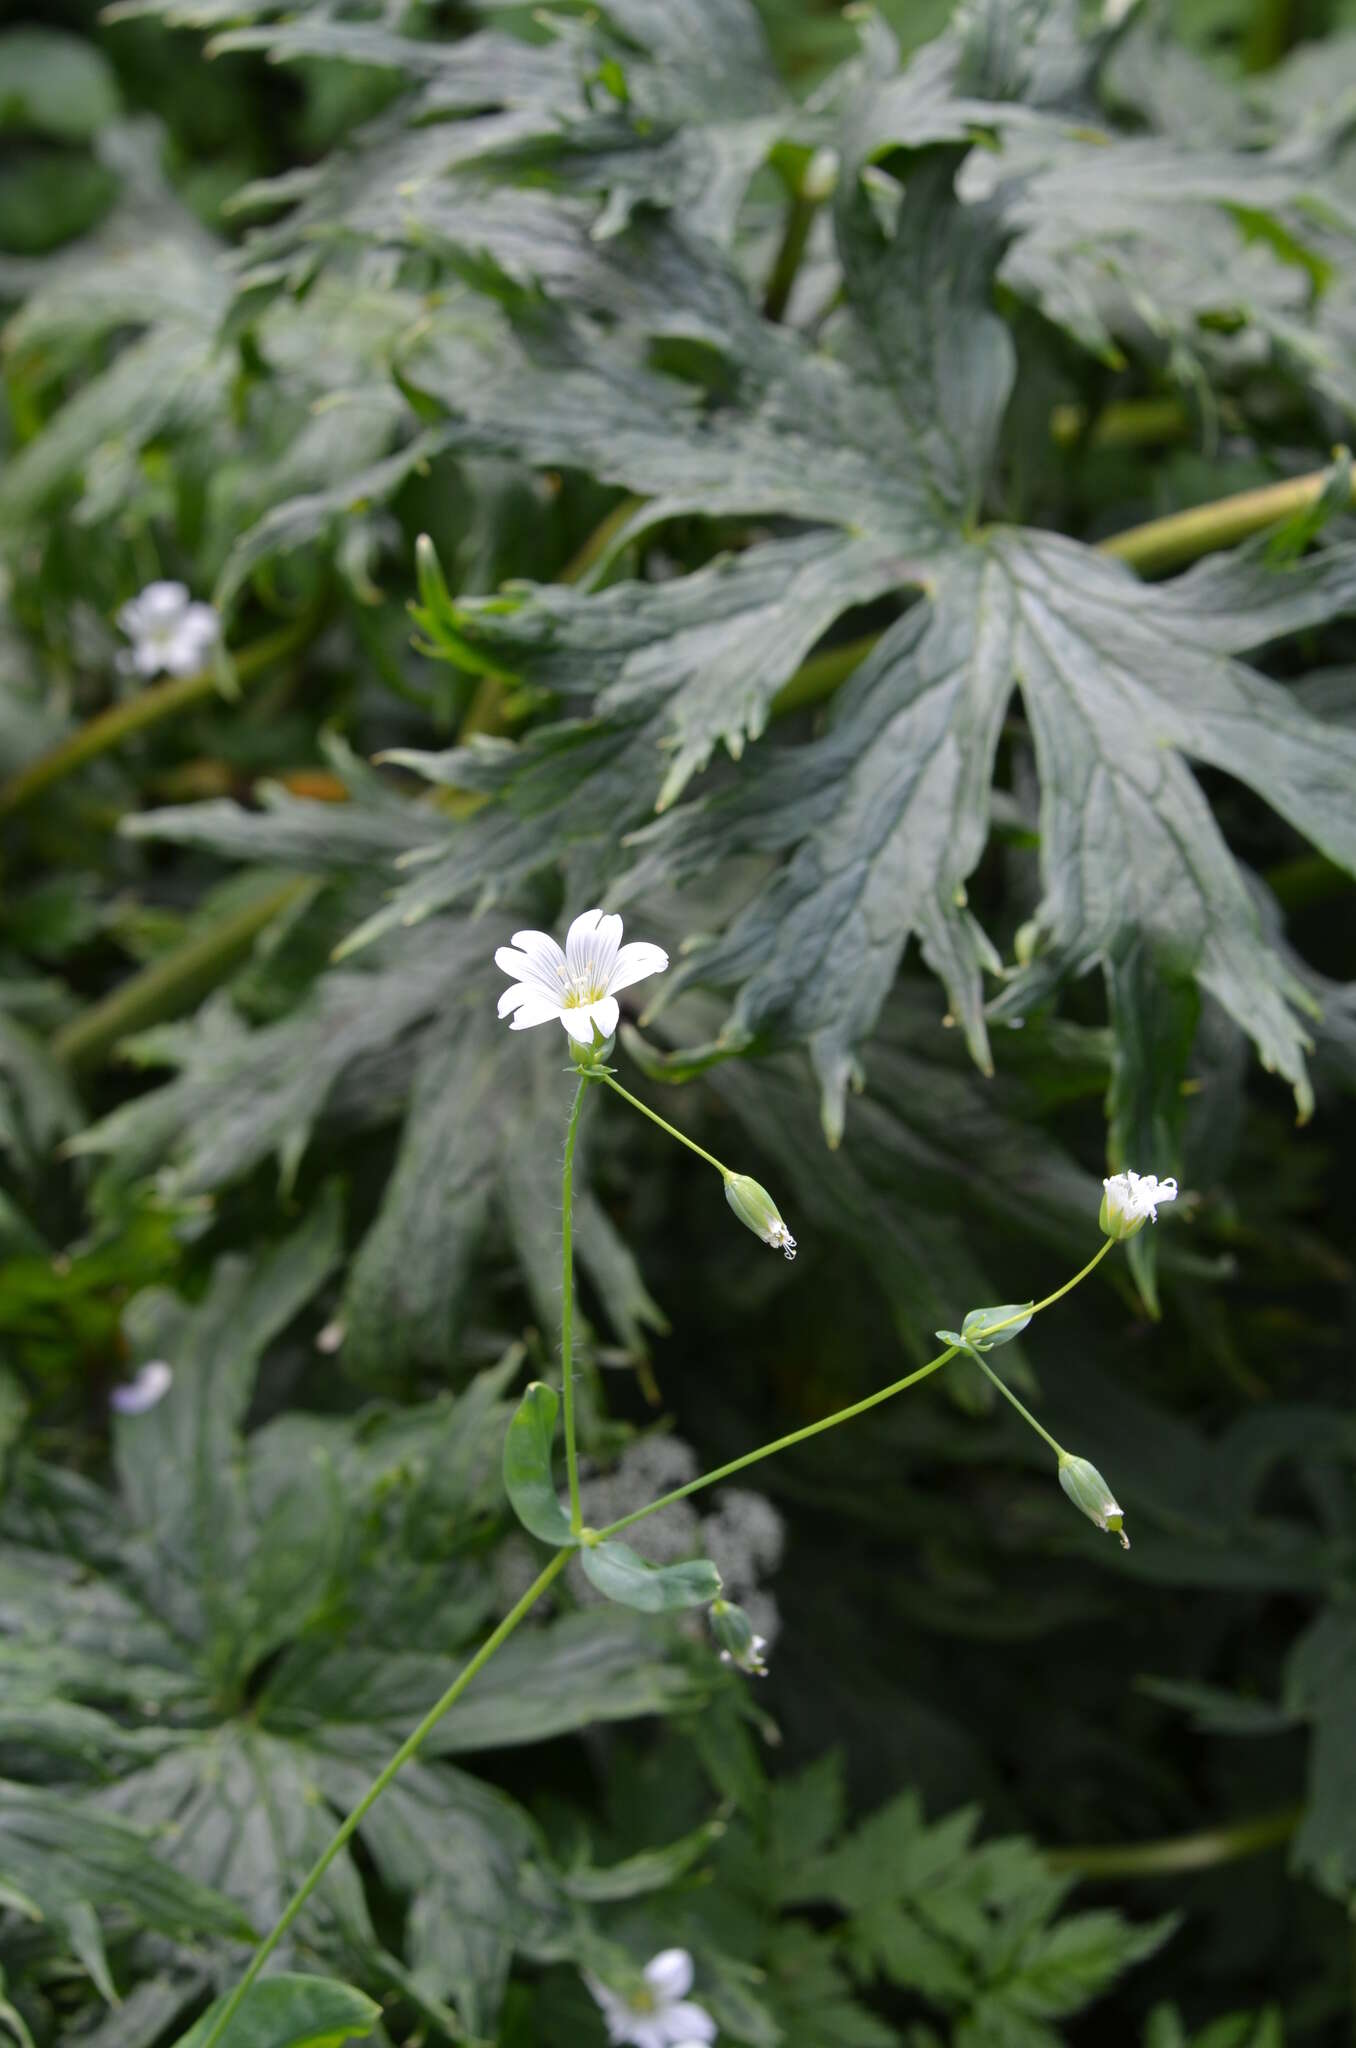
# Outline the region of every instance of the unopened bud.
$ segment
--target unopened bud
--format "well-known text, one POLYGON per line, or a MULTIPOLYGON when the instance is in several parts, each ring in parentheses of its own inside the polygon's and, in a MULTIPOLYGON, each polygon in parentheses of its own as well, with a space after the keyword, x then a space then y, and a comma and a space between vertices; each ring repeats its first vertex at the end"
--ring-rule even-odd
POLYGON ((754 1633, 749 1618, 742 1608, 721 1598, 714 1602, 709 1611, 712 1632, 720 1649, 721 1661, 731 1665, 749 1675, 765 1677, 768 1669, 763 1654, 767 1647, 766 1639, 754 1633))
POLYGON ((726 1199, 737 1217, 769 1246, 782 1251, 787 1259, 795 1259, 796 1243, 767 1191, 749 1176, 730 1173, 725 1180, 726 1199))
POLYGON ((1159 1181, 1156 1175, 1142 1176, 1129 1169, 1103 1181, 1104 1194, 1099 1217, 1100 1227, 1105 1235, 1118 1241, 1130 1238, 1138 1232, 1146 1221, 1157 1221, 1157 1204, 1176 1201, 1178 1193, 1177 1181, 1171 1178, 1159 1181))
POLYGON ((1065 1452, 1060 1455, 1058 1476, 1062 1488, 1073 1503, 1100 1528, 1119 1537, 1123 1548, 1129 1550, 1130 1543, 1123 1527, 1123 1512, 1101 1474, 1090 1462, 1065 1452))

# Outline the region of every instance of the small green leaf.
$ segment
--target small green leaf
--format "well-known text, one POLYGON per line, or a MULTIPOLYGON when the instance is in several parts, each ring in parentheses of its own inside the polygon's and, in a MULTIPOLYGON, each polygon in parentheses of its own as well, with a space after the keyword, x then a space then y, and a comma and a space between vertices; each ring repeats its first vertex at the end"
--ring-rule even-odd
POLYGON ((1018 1336, 1030 1323, 1033 1304, 1029 1301, 1023 1304, 1007 1304, 969 1311, 963 1322, 960 1341, 969 1348, 984 1352, 1005 1344, 1018 1336))
POLYGON ((719 1574, 710 1560, 694 1560, 661 1567, 654 1566, 625 1544, 614 1540, 582 1547, 580 1556, 587 1578, 607 1597, 628 1606, 653 1613, 704 1605, 715 1599, 722 1588, 719 1574))
MULTIPOLYGON (((380 2007, 363 1993, 332 1979, 287 1974, 268 1978, 253 1985, 214 2048, 340 2048, 351 2037, 369 2034, 380 2016, 380 2007)), ((219 1999, 176 2044, 174 2048, 200 2048, 224 2002, 219 1999)))
POLYGON ((506 1432, 503 1457, 503 1477, 510 1501, 522 1525, 542 1541, 562 1548, 575 1540, 567 1516, 556 1493, 552 1476, 552 1451, 559 1397, 543 1383, 534 1382, 527 1390, 506 1432))

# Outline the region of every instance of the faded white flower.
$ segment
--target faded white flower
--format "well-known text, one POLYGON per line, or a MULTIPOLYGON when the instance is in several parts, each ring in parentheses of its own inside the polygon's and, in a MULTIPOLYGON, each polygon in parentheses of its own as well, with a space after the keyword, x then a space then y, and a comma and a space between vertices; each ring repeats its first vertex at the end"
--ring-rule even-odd
POLYGON ((163 671, 175 676, 191 675, 203 667, 216 645, 220 634, 220 618, 212 605, 192 600, 187 587, 178 581, 154 581, 118 610, 118 623, 132 644, 120 659, 125 670, 150 678, 163 671))
POLYGON ((630 2048, 704 2048, 716 2038, 717 2025, 704 2008, 686 1998, 694 1977, 693 1961, 688 1951, 676 1947, 659 1952, 643 1969, 643 1985, 625 1997, 586 1971, 583 1979, 602 2013, 612 2048, 630 2043, 630 2048))
POLYGON ((155 1407, 170 1389, 174 1375, 170 1364, 162 1360, 153 1360, 144 1364, 130 1381, 114 1388, 109 1395, 109 1404, 118 1413, 124 1415, 140 1415, 155 1407))
POLYGON ((725 1192, 728 1203, 740 1220, 772 1248, 781 1250, 788 1260, 794 1260, 798 1243, 790 1232, 771 1197, 763 1187, 749 1176, 737 1174, 726 1174, 725 1192))
POLYGON ((1142 1228, 1145 1221, 1157 1222, 1157 1205, 1177 1200, 1178 1188, 1175 1178, 1161 1180, 1152 1174, 1142 1176, 1128 1169, 1103 1181, 1104 1194, 1100 1215, 1101 1227, 1106 1235, 1118 1240, 1133 1236, 1142 1228))
POLYGON ((512 1016, 511 1028, 520 1031, 556 1019, 573 1039, 585 1046, 593 1044, 594 1023, 604 1040, 614 1034, 619 1018, 617 992, 669 967, 667 952, 648 941, 621 944, 622 918, 595 908, 582 913, 570 926, 564 951, 550 935, 530 930, 514 933, 511 947, 500 947, 495 954, 496 964, 514 979, 498 1000, 498 1017, 512 1016))

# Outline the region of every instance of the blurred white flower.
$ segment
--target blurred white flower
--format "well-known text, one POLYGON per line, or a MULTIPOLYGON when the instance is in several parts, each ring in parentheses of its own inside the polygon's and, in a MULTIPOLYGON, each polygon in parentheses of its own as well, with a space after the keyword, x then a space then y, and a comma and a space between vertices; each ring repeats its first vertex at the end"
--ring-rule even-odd
POLYGON ((191 600, 187 587, 178 581, 154 581, 120 609, 116 620, 132 644, 121 658, 122 666, 129 671, 149 678, 163 671, 175 676, 186 676, 204 667, 220 636, 220 619, 213 605, 191 600))
POLYGON ((582 913, 570 926, 564 951, 550 935, 530 930, 514 933, 512 947, 500 947, 495 954, 496 965, 515 979, 498 1000, 498 1017, 512 1016, 511 1029, 521 1030, 557 1019, 572 1038, 583 1045, 592 1045, 594 1023, 604 1040, 614 1034, 619 1018, 616 992, 668 968, 668 956, 661 947, 644 941, 621 945, 622 918, 595 908, 582 913))
POLYGON ((172 1367, 164 1360, 154 1360, 142 1365, 132 1380, 114 1388, 109 1395, 110 1406, 118 1413, 124 1415, 140 1415, 155 1407, 169 1390, 174 1377, 172 1367))
POLYGON ((629 1997, 622 1996, 588 1972, 583 1972, 585 1983, 602 2012, 612 2048, 629 2043, 631 2048, 704 2048, 716 2038, 717 2026, 705 2009, 686 1998, 694 1976, 692 1958, 686 1950, 675 1948, 659 1952, 643 1969, 644 1986, 629 1997))
POLYGON ((1142 1176, 1129 1169, 1103 1181, 1104 1194, 1099 1221, 1105 1234, 1118 1240, 1134 1235, 1146 1220, 1157 1222, 1157 1204, 1176 1201, 1178 1193, 1177 1181, 1171 1177, 1160 1181, 1154 1174, 1142 1176))

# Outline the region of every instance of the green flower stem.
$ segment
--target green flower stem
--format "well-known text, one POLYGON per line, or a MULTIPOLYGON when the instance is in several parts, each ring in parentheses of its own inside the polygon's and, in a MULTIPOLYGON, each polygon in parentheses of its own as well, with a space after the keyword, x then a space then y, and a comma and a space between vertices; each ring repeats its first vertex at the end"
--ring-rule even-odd
POLYGON ((572 1197, 574 1154, 582 1106, 588 1083, 581 1075, 571 1109, 566 1136, 562 1182, 562 1301, 561 1336, 563 1421, 572 1532, 577 1536, 583 1528, 574 1422, 572 1349, 574 1296, 572 1242, 572 1197))
POLYGON ((717 1170, 726 1182, 733 1177, 731 1170, 660 1116, 622 1086, 608 1073, 604 1072, 599 1075, 611 1089, 676 1140, 717 1170))
POLYGON ((1000 1377, 992 1369, 977 1351, 971 1354, 981 1370, 990 1381, 1005 1397, 1023 1418, 1062 1460, 1067 1455, 1054 1438, 1050 1435, 1000 1377))
MULTIPOLYGON (((0 817, 20 809, 54 783, 122 743, 127 737, 212 696, 217 688, 217 669, 210 667, 189 676, 173 678, 138 691, 134 696, 110 706, 27 765, 0 788, 0 817)), ((236 679, 245 682, 300 646, 314 629, 314 615, 309 615, 241 650, 231 658, 236 679)))
POLYGON ((300 877, 274 887, 144 967, 72 1019, 55 1037, 51 1048, 56 1058, 78 1072, 97 1066, 121 1038, 187 1010, 221 981, 247 952, 258 934, 303 896, 314 883, 300 877))
POLYGON ((958 1354, 959 1346, 949 1346, 935 1358, 905 1377, 851 1405, 750 1452, 687 1483, 597 1532, 594 1541, 612 1537, 653 1513, 723 1480, 754 1464, 847 1422, 892 1398, 937 1371, 958 1354))
POLYGON ((245 1973, 200 2044, 200 2048, 214 2048, 266 1962, 297 1917, 327 1869, 404 1765, 418 1753, 431 1732, 535 1605, 536 1601, 563 1569, 574 1550, 558 1550, 526 1592, 503 1619, 402 1744, 343 1821, 285 1907, 274 1927, 258 1946, 245 1973))
POLYGON ((1283 1845, 1297 1830, 1305 1808, 1299 1803, 1281 1810, 1233 1824, 1181 1836, 1138 1843, 1066 1848, 1047 1851, 1044 1860, 1053 1871, 1091 1879, 1152 1878, 1205 1870, 1283 1845))
MULTIPOLYGON (((752 1451, 676 1489, 598 1532, 595 1541, 614 1535, 656 1511, 685 1498, 783 1450, 788 1449, 852 1419, 889 1400, 934 1373, 956 1356, 960 1348, 953 1345, 912 1373, 869 1396, 811 1424, 752 1451)), ((1034 1316, 1069 1293, 1094 1270, 1116 1241, 1106 1238, 1095 1255, 1074 1276, 1042 1300, 991 1327, 992 1335, 1027 1316, 1034 1316)), ((1034 1427, 1041 1428, 1028 1416, 1034 1427)))
POLYGON ((1195 507, 1138 525, 1100 543, 1099 551, 1118 558, 1145 575, 1181 566, 1217 549, 1227 547, 1314 506, 1329 483, 1331 472, 1326 468, 1272 485, 1231 495, 1213 503, 1195 507))

